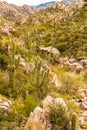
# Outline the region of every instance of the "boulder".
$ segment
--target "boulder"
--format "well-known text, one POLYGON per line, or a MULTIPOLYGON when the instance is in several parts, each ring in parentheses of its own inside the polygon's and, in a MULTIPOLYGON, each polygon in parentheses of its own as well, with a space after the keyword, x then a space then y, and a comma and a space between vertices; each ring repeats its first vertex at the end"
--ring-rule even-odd
MULTIPOLYGON (((58 61, 60 54, 60 52, 55 48, 50 46, 48 47, 42 47, 38 48, 41 50, 39 51, 43 53, 41 54, 46 54, 44 55, 48 56, 48 57, 48 59, 51 52, 51 57, 52 57, 54 61, 58 62, 58 61)), ((47 58, 47 57, 46 57, 46 58, 47 58)))
POLYGON ((52 107, 53 103, 53 97, 49 96, 47 96, 42 102, 42 106, 45 111, 48 112, 49 112, 50 108, 51 105, 52 107))
POLYGON ((49 124, 48 126, 47 122, 45 112, 42 108, 38 107, 36 107, 32 113, 31 113, 29 118, 25 127, 25 130, 50 130, 51 125, 49 124))
POLYGON ((49 85, 56 87, 61 86, 61 83, 58 78, 57 74, 51 71, 50 74, 49 85))
POLYGON ((4 112, 6 114, 7 114, 12 104, 12 102, 11 101, 7 99, 2 99, 0 96, 0 111, 1 109, 3 113, 4 112))

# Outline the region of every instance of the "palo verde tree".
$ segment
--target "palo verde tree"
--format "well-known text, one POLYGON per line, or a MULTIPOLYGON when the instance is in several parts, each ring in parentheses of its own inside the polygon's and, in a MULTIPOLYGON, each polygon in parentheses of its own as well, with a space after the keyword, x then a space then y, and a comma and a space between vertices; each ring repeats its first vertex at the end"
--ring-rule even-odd
POLYGON ((42 69, 42 61, 38 59, 35 59, 34 66, 33 70, 30 70, 29 73, 29 80, 31 85, 34 86, 35 86, 37 93, 39 98, 42 99, 45 95, 47 91, 47 84, 49 80, 49 69, 46 70, 42 69))

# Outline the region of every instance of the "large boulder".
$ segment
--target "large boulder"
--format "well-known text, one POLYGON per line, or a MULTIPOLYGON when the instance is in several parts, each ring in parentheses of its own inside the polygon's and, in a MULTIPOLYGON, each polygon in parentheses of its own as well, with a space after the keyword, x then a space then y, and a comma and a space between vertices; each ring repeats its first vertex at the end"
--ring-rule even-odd
POLYGON ((25 127, 25 130, 50 130, 51 126, 50 124, 47 124, 47 120, 46 117, 45 112, 42 108, 38 107, 36 107, 32 113, 31 113, 29 118, 25 127))

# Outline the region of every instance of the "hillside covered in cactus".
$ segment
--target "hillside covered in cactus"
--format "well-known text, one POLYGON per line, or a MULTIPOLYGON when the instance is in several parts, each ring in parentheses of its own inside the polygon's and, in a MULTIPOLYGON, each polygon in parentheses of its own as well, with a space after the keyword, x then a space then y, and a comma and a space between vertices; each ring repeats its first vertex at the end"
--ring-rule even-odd
POLYGON ((47 5, 42 4, 45 8, 32 6, 26 5, 21 6, 17 6, 13 4, 9 4, 6 2, 0 1, 0 130, 87 130, 87 0, 77 0, 64 0, 60 2, 49 2, 52 3, 47 5))

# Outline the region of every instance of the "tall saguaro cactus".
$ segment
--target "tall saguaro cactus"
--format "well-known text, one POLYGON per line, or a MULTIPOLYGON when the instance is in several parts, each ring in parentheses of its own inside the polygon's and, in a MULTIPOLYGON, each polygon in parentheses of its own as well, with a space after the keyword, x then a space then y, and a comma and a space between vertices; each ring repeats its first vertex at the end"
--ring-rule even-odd
POLYGON ((19 57, 17 60, 15 57, 16 50, 16 46, 15 41, 12 41, 12 49, 10 57, 10 61, 9 70, 10 82, 12 89, 11 87, 12 91, 13 92, 15 88, 15 71, 17 68, 19 64, 19 59, 20 61, 19 57))
POLYGON ((71 130, 76 130, 76 113, 73 113, 72 116, 71 126, 71 130))
POLYGON ((32 48, 32 44, 31 46, 32 41, 31 43, 30 33, 28 33, 25 39, 25 45, 28 50, 28 62, 30 62, 31 58, 32 48))
POLYGON ((42 70, 42 61, 37 59, 36 58, 35 62, 34 66, 35 65, 33 70, 30 70, 29 73, 29 78, 30 84, 36 87, 37 91, 38 94, 40 98, 42 98, 46 92, 47 86, 49 75, 49 69, 45 70, 42 70))

